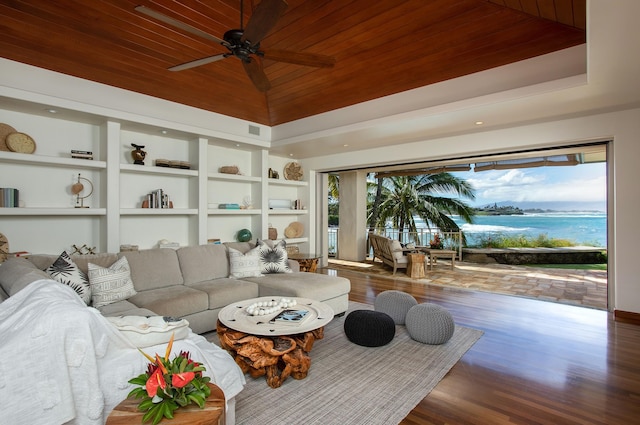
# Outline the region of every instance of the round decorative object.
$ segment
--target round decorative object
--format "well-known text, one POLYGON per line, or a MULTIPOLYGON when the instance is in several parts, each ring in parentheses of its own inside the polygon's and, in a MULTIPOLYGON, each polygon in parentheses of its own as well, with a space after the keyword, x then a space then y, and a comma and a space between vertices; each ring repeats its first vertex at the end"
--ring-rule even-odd
POLYGON ((247 242, 251 240, 252 238, 252 234, 250 230, 246 229, 242 229, 237 232, 237 236, 236 237, 239 242, 247 242))
POLYGON ((287 228, 285 228, 284 233, 286 238, 297 238, 301 237, 304 233, 304 224, 300 222, 291 222, 287 228))
POLYGON ((286 180, 293 180, 298 181, 302 180, 303 176, 303 170, 301 165, 295 162, 290 162, 285 166, 284 171, 284 176, 286 180))
POLYGON ((447 310, 440 306, 432 303, 423 303, 410 308, 406 316, 406 327, 408 332, 412 339, 427 344, 437 345, 445 343, 452 337, 455 329, 455 324, 451 315, 447 310))
POLYGON ((9 251, 9 245, 7 237, 4 234, 0 233, 0 263, 4 262, 7 259, 9 251))
POLYGON ((355 310, 345 318, 344 329, 345 334, 350 341, 358 345, 368 347, 376 347, 388 344, 395 337, 395 324, 392 318, 388 315, 384 313, 370 310, 355 310))
POLYGON ((9 149, 6 144, 5 142, 6 136, 17 131, 16 129, 9 125, 4 123, 0 123, 0 151, 9 151, 9 149))
POLYGON ((5 138, 5 142, 7 147, 13 152, 30 154, 36 151, 36 145, 34 140, 30 136, 25 133, 17 132, 8 134, 5 138))
POLYGON ((392 318, 397 325, 404 325, 407 313, 410 308, 418 304, 417 300, 411 295, 405 292, 396 290, 388 290, 380 293, 374 300, 374 309, 387 314, 392 318))

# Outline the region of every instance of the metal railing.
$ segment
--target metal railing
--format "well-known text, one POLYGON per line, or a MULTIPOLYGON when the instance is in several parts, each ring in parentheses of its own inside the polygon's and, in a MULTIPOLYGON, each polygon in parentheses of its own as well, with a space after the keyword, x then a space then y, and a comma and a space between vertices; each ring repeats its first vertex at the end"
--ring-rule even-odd
MULTIPOLYGON (((415 232, 404 231, 401 233, 399 229, 387 228, 377 228, 373 231, 377 234, 383 235, 392 239, 397 240, 404 244, 411 243, 420 246, 428 246, 437 233, 443 243, 443 248, 457 251, 458 260, 462 260, 462 231, 448 231, 446 232, 428 228, 420 228, 415 232)), ((329 257, 338 257, 338 241, 339 227, 329 228, 328 239, 328 253, 329 257)), ((370 231, 366 229, 367 234, 370 231)))

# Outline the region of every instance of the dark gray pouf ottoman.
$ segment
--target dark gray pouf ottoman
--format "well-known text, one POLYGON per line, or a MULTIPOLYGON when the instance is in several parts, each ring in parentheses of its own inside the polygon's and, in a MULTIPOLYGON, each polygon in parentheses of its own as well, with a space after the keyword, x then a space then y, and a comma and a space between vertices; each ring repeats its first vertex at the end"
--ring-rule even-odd
POLYGON ((405 324, 406 315, 410 308, 418 304, 417 300, 411 295, 405 292, 396 290, 388 290, 380 293, 374 300, 374 309, 387 314, 394 320, 395 324, 401 325, 405 324))
POLYGON ((406 318, 406 327, 408 332, 412 339, 423 343, 436 345, 446 343, 452 336, 455 329, 455 323, 450 313, 445 309, 438 305, 430 303, 423 303, 412 307, 408 312, 406 318))
POLYGON ((367 347, 376 347, 388 344, 395 337, 395 324, 392 318, 388 315, 384 313, 370 310, 355 310, 347 315, 344 324, 344 330, 348 339, 355 344, 367 347))

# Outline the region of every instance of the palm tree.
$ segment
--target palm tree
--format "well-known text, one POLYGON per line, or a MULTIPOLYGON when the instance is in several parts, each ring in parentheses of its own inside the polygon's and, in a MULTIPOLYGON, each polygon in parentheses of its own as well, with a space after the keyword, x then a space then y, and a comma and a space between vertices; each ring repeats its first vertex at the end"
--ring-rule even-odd
POLYGON ((373 224, 377 227, 385 227, 387 222, 391 222, 393 226, 399 230, 399 239, 403 240, 402 236, 405 229, 415 235, 415 242, 419 243, 414 216, 418 216, 426 223, 429 228, 436 228, 442 231, 459 231, 459 227, 447 214, 457 214, 466 222, 471 223, 475 214, 474 209, 458 198, 475 199, 474 189, 469 183, 448 173, 438 173, 425 175, 384 177, 381 185, 381 194, 378 207, 374 208, 374 193, 370 190, 369 197, 370 202, 369 215, 371 220, 373 212, 377 212, 377 218, 373 224), (454 195, 450 197, 442 195, 454 195))

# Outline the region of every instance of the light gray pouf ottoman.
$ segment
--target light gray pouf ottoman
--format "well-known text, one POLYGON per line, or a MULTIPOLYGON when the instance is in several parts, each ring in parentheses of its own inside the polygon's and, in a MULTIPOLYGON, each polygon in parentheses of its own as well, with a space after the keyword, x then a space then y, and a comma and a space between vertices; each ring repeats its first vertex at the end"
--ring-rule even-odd
POLYGON ((388 290, 380 293, 374 300, 374 310, 385 313, 391 317, 397 325, 404 325, 406 316, 410 308, 418 304, 417 300, 411 295, 405 292, 394 290, 388 290))
POLYGON ((412 339, 427 344, 437 345, 445 343, 451 338, 454 332, 455 328, 454 320, 449 312, 441 306, 430 303, 423 303, 412 307, 408 312, 406 318, 406 327, 408 332, 412 339))

